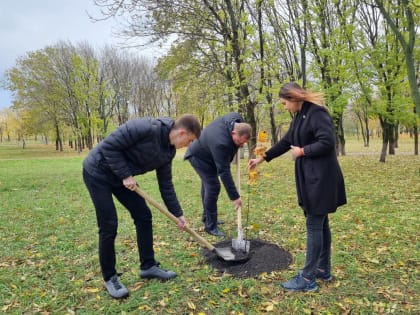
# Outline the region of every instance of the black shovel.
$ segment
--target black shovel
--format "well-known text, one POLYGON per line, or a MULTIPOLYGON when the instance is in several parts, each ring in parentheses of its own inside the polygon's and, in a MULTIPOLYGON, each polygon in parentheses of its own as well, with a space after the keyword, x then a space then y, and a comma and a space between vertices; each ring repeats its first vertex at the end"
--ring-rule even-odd
MULTIPOLYGON (((230 248, 216 248, 210 243, 196 232, 187 226, 185 226, 184 230, 191 234, 196 240, 208 249, 222 259, 226 261, 242 261, 247 259, 249 257, 245 257, 239 254, 237 258, 230 248)), ((135 191, 138 194, 155 207, 162 213, 174 222, 178 224, 178 219, 171 213, 167 209, 167 208, 157 202, 149 195, 136 186, 135 191)))

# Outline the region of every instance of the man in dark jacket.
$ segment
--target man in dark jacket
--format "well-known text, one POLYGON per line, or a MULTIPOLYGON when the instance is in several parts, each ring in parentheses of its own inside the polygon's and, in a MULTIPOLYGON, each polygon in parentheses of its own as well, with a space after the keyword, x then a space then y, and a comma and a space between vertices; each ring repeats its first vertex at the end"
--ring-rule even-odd
POLYGON ((195 116, 185 114, 175 121, 169 118, 143 118, 131 120, 122 125, 96 146, 89 154, 83 162, 83 178, 92 200, 96 211, 97 222, 99 230, 99 259, 102 273, 106 287, 110 295, 115 298, 122 298, 128 296, 128 290, 118 279, 116 268, 115 241, 118 224, 116 209, 112 195, 130 212, 135 224, 140 262, 140 278, 157 278, 166 280, 176 276, 175 272, 162 270, 154 258, 152 220, 152 214, 144 199, 134 191, 137 184, 133 176, 155 170, 161 195, 169 211, 179 219, 178 228, 185 228, 186 222, 172 183, 172 161, 176 153, 176 149, 188 146, 194 139, 198 138, 201 132, 201 127, 195 116))
POLYGON ((249 139, 251 135, 251 126, 243 121, 242 117, 237 113, 228 113, 209 124, 202 132, 200 138, 194 141, 188 149, 185 155, 201 179, 201 195, 203 207, 203 220, 206 232, 212 235, 219 236, 225 236, 218 228, 217 214, 218 216, 217 202, 221 187, 218 176, 220 178, 232 203, 233 202, 235 210, 242 205, 241 199, 232 177, 230 165, 239 148, 243 146, 249 139))

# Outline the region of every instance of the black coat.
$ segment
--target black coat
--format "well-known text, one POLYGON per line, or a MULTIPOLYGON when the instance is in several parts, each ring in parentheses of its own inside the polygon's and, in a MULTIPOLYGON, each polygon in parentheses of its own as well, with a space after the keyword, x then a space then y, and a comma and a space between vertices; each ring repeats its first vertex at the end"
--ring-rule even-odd
POLYGON ((295 164, 295 175, 297 192, 299 205, 309 214, 321 215, 337 211, 337 207, 346 204, 346 194, 343 176, 337 159, 335 147, 335 134, 331 117, 325 108, 308 102, 304 102, 301 111, 294 116, 289 129, 282 139, 266 152, 266 162, 274 158, 281 155, 289 150, 291 145, 303 147, 305 155, 296 159, 295 164))
POLYGON ((204 128, 199 139, 195 140, 189 147, 185 155, 185 160, 192 156, 193 156, 207 167, 204 168, 219 176, 225 188, 230 200, 235 200, 240 197, 233 180, 230 168, 230 164, 239 149, 232 140, 232 133, 235 123, 244 121, 239 113, 229 113, 216 119, 204 128))
POLYGON ((95 147, 91 151, 83 163, 83 167, 89 174, 114 186, 118 186, 123 185, 122 180, 127 177, 139 175, 156 169, 157 178, 161 195, 167 208, 177 217, 181 216, 183 212, 177 199, 172 180, 172 161, 176 153, 176 148, 169 141, 169 132, 174 123, 173 119, 167 118, 154 119, 152 118, 142 118, 131 120, 122 125, 113 132, 95 147))

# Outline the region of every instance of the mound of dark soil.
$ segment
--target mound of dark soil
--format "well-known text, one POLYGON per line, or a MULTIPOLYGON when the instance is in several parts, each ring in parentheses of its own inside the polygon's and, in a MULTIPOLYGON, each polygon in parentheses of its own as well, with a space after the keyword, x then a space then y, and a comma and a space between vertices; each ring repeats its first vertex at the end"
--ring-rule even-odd
MULTIPOLYGON (((206 262, 213 267, 223 273, 227 273, 238 278, 248 278, 257 276, 265 272, 269 273, 270 272, 285 269, 289 266, 292 261, 292 257, 291 254, 282 248, 274 244, 263 241, 263 240, 256 239, 254 240, 250 240, 250 248, 249 253, 246 254, 242 252, 238 253, 232 249, 232 252, 238 257, 245 255, 248 255, 247 259, 238 261, 226 261, 222 259, 217 255, 207 249, 203 249, 206 262)), ((231 248, 232 241, 231 239, 225 240, 213 245, 217 248, 231 248)))

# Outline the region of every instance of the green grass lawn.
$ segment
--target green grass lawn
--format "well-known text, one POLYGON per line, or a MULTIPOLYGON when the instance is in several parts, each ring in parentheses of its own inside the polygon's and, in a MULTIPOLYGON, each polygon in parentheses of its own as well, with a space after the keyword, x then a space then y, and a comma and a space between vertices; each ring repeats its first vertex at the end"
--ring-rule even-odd
MULTIPOLYGON (((357 140, 350 140, 347 149, 348 155, 339 158, 346 181, 348 204, 331 216, 330 220, 333 236, 332 270, 336 279, 330 284, 320 283, 319 293, 289 293, 282 290, 279 283, 289 279, 304 262, 305 248, 305 230, 303 212, 297 207, 292 159, 287 155, 260 166, 261 176, 256 184, 248 188, 245 161, 241 164, 242 182, 243 212, 247 211, 249 202, 249 225, 253 224, 259 228, 247 233, 249 238, 259 238, 276 244, 288 250, 295 260, 289 269, 261 275, 257 278, 239 279, 219 274, 205 263, 200 247, 187 233, 179 231, 173 223, 153 208, 156 258, 164 267, 175 271, 180 275, 172 281, 164 283, 154 280, 145 281, 139 278, 134 227, 127 211, 119 207, 119 234, 117 240, 117 263, 122 280, 132 292, 127 300, 119 301, 110 298, 103 286, 97 258, 97 231, 94 210, 81 178, 81 163, 85 153, 80 155, 70 150, 62 153, 55 152, 53 147, 30 144, 24 150, 16 145, 0 145, 0 213, 3 224, 0 225, 0 313, 17 314, 266 314, 420 314, 419 247, 420 157, 411 155, 413 145, 409 140, 401 141, 396 155, 387 157, 386 163, 379 163, 379 142, 366 149, 357 140)), ((188 163, 177 157, 174 162, 174 183, 186 217, 192 227, 214 244, 220 240, 202 232, 198 177, 188 163)), ((235 212, 223 189, 219 203, 219 216, 227 222, 222 229, 231 237, 236 237, 235 212)), ((137 178, 140 186, 161 202, 153 172, 137 178)))

